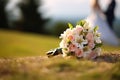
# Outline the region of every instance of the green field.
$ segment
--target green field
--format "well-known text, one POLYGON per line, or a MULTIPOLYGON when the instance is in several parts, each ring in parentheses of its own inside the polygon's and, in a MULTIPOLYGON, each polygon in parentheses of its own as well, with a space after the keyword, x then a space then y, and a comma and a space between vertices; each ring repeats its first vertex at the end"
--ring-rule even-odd
POLYGON ((120 54, 120 47, 108 46, 104 45, 102 48, 102 55, 105 55, 93 60, 77 59, 73 57, 71 58, 62 58, 61 56, 57 56, 52 58, 47 58, 46 53, 49 50, 58 47, 59 45, 60 40, 58 38, 49 36, 36 34, 20 32, 16 31, 6 30, 0 30, 0 80, 120 80, 120 55, 109 55, 112 54, 120 54))
POLYGON ((12 57, 27 56, 36 56, 45 55, 45 52, 49 50, 59 46, 59 39, 55 38, 56 37, 51 37, 47 36, 34 34, 19 32, 14 31, 0 30, 0 57, 12 57))

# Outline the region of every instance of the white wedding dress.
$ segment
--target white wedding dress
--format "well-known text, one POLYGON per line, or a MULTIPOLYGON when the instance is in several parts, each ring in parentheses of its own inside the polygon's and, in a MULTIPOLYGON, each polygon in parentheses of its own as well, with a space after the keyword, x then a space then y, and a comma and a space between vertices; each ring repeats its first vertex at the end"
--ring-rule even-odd
POLYGON ((106 21, 105 16, 102 12, 102 11, 95 9, 92 11, 92 14, 88 16, 87 21, 88 19, 88 23, 89 21, 95 28, 96 25, 99 26, 99 30, 98 30, 101 34, 101 38, 103 42, 103 43, 111 45, 118 46, 119 45, 119 41, 117 37, 113 31, 111 30, 106 21))

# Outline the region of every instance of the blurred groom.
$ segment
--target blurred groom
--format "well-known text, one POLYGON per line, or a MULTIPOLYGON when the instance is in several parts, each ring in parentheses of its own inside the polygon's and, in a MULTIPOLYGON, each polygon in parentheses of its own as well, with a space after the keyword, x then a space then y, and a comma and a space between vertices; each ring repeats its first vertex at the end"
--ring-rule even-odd
POLYGON ((108 6, 107 10, 105 12, 106 17, 108 24, 113 31, 113 22, 115 18, 115 13, 114 13, 116 5, 116 1, 115 0, 111 0, 110 4, 108 6))

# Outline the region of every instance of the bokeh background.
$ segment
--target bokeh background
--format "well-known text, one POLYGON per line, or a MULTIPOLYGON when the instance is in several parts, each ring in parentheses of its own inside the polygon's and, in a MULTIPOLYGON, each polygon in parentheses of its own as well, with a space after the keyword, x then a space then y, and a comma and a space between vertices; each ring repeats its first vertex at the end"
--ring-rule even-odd
MULTIPOLYGON (((46 52, 52 49, 59 47, 59 44, 61 40, 60 41, 59 36, 67 27, 68 29, 67 23, 69 22, 75 25, 77 21, 87 18, 91 13, 90 0, 0 0, 0 80, 120 80, 120 46, 115 46, 103 45, 102 48, 101 56, 100 56, 94 60, 81 59, 77 59, 73 57, 64 58, 60 56, 55 57, 51 58, 47 58, 46 52)), ((114 22, 114 30, 116 34, 120 39, 120 0, 116 0, 117 4, 115 11, 115 14, 116 18, 114 22)), ((100 3, 103 10, 106 10, 109 0, 100 0, 100 3)))
MULTIPOLYGON (((13 29, 21 31, 26 31, 38 33, 42 33, 46 34, 57 35, 57 36, 66 29, 67 26, 66 25, 67 22, 70 22, 74 24, 78 21, 82 19, 84 19, 91 14, 90 0, 54 0, 1 0, 0 3, 0 18, 1 28, 13 29)), ((114 30, 119 37, 120 37, 119 29, 120 29, 119 25, 120 19, 120 0, 116 0, 117 5, 115 10, 115 14, 116 18, 114 22, 114 30)), ((100 4, 102 9, 105 10, 107 9, 107 5, 109 4, 110 0, 100 0, 100 4)))

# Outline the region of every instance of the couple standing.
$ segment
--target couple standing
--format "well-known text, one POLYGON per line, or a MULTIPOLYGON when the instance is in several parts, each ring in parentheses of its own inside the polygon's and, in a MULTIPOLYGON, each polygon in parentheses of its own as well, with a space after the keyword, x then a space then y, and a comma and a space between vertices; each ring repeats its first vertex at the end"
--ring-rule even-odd
POLYGON ((117 37, 113 31, 113 22, 115 17, 114 14, 115 7, 116 3, 115 0, 111 0, 110 4, 109 4, 107 9, 105 13, 101 8, 99 4, 99 0, 91 0, 90 4, 91 3, 92 10, 92 14, 88 16, 87 20, 94 26, 98 25, 99 27, 99 32, 101 32, 101 39, 102 39, 104 43, 117 46, 118 44, 119 46, 119 41, 117 37))

